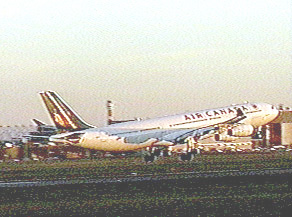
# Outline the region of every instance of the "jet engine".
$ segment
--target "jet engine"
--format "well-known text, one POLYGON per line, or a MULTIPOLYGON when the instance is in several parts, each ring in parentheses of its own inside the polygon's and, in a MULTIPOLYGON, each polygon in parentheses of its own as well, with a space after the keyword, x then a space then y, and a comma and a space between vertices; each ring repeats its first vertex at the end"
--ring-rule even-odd
POLYGON ((230 142, 234 141, 236 139, 235 137, 224 134, 215 134, 214 137, 215 141, 219 141, 230 142))
POLYGON ((245 137, 253 135, 255 132, 255 128, 251 125, 242 125, 244 124, 233 127, 229 129, 228 128, 227 134, 230 136, 241 137, 245 137))

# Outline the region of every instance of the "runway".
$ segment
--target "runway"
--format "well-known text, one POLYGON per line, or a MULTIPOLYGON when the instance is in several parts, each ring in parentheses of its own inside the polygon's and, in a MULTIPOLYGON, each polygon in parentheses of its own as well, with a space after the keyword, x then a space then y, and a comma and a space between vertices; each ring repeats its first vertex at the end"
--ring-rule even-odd
POLYGON ((47 180, 23 181, 0 182, 0 188, 11 188, 34 187, 64 185, 98 184, 119 183, 147 182, 158 181, 184 180, 191 179, 194 181, 210 180, 218 178, 242 178, 246 179, 256 177, 276 177, 280 178, 292 176, 292 169, 261 169, 255 170, 253 169, 241 171, 240 170, 218 171, 196 172, 169 173, 161 174, 135 174, 123 176, 115 177, 102 177, 94 179, 83 177, 76 179, 67 179, 47 180))

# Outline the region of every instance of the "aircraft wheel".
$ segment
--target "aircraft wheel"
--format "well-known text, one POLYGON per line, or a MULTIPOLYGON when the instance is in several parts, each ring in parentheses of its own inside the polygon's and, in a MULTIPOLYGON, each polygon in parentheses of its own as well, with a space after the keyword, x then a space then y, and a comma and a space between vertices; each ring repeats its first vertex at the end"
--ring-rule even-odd
POLYGON ((156 150, 150 155, 153 155, 157 157, 160 156, 161 151, 157 149, 158 150, 156 150))
POLYGON ((167 150, 163 150, 161 153, 163 157, 167 157, 171 155, 171 152, 167 150))
POLYGON ((157 158, 157 156, 153 154, 149 154, 151 155, 146 155, 144 156, 144 160, 146 163, 150 162, 154 162, 157 158))
POLYGON ((194 158, 194 154, 190 152, 186 154, 182 154, 180 157, 181 160, 184 161, 190 161, 194 158))

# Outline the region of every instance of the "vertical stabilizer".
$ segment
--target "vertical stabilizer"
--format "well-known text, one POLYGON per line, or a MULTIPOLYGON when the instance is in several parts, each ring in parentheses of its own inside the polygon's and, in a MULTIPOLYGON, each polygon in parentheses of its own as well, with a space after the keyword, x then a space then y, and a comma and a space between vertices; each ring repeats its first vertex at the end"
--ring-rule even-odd
POLYGON ((72 131, 73 130, 81 130, 95 127, 86 123, 57 93, 53 91, 43 91, 45 92, 40 92, 40 94, 45 105, 48 110, 49 114, 55 125, 58 129, 68 130, 72 131))

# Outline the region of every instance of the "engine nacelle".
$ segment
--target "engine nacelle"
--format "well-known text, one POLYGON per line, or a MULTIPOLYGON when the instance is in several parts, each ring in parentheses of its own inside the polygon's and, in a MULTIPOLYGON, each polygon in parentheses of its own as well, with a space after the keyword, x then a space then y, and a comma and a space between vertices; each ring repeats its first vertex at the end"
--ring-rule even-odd
POLYGON ((214 135, 215 141, 221 141, 230 142, 235 140, 236 138, 233 137, 228 135, 220 134, 216 134, 214 135))
POLYGON ((219 134, 226 134, 228 129, 231 129, 232 127, 232 125, 230 124, 219 124, 216 129, 219 134))
POLYGON ((241 137, 245 137, 253 135, 255 132, 255 128, 251 125, 242 125, 244 124, 240 125, 234 127, 230 129, 228 129, 227 134, 230 136, 241 137))

